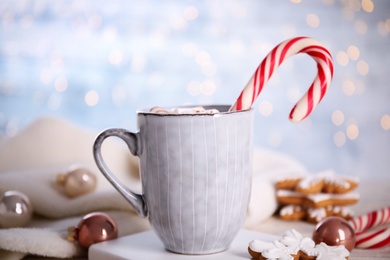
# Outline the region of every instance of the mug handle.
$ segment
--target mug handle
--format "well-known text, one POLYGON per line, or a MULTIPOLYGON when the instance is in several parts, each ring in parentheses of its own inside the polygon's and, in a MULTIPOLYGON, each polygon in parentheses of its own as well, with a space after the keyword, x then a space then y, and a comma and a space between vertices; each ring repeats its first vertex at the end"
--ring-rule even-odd
POLYGON ((102 156, 101 149, 103 142, 107 137, 114 136, 118 137, 124 141, 127 145, 133 155, 138 156, 140 151, 140 145, 136 134, 128 131, 124 129, 116 128, 113 128, 102 131, 96 138, 94 142, 93 149, 93 153, 95 161, 98 167, 101 172, 105 177, 114 187, 134 208, 138 214, 142 217, 147 217, 148 213, 148 209, 143 195, 132 192, 129 188, 125 187, 111 171, 106 164, 102 156))

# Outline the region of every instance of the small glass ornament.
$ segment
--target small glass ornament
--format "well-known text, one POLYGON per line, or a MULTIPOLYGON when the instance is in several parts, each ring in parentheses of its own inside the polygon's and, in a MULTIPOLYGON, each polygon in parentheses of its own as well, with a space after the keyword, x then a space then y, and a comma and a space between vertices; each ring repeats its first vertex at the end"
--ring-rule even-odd
POLYGON ((117 238, 118 234, 117 224, 110 216, 104 213, 100 212, 96 212, 85 215, 77 226, 68 228, 68 241, 77 241, 81 246, 85 248, 89 248, 92 244, 117 238))
POLYGON ((77 197, 91 192, 96 188, 97 183, 97 179, 94 173, 85 167, 71 167, 70 170, 64 173, 59 173, 56 178, 56 184, 63 188, 64 193, 71 198, 77 197))
POLYGON ((23 227, 27 225, 31 219, 33 213, 33 209, 30 201, 28 197, 24 193, 14 190, 10 190, 3 193, 0 199, 0 228, 6 228, 23 227))

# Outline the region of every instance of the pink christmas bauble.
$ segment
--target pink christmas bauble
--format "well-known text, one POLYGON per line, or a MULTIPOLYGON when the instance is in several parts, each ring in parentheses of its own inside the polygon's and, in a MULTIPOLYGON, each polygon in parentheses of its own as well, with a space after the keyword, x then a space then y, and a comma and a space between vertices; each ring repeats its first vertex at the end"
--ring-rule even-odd
POLYGON ((117 238, 118 234, 117 225, 115 221, 111 217, 104 213, 100 212, 96 212, 85 215, 77 226, 69 229, 69 240, 77 240, 81 246, 85 248, 89 248, 92 244, 117 238))
POLYGON ((345 219, 338 217, 327 217, 316 225, 313 234, 313 239, 316 244, 323 242, 330 246, 343 245, 351 252, 355 245, 356 239, 354 230, 351 226, 345 219))

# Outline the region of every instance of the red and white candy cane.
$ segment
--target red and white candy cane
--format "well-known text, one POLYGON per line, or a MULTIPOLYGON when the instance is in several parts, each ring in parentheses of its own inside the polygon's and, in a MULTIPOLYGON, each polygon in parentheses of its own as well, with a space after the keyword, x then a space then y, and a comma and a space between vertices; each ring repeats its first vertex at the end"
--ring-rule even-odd
POLYGON ((384 224, 390 223, 390 207, 389 207, 378 210, 369 213, 356 217, 355 217, 349 221, 349 222, 354 229, 356 233, 359 233, 375 227, 377 227, 384 224))
POLYGON ((356 234, 356 242, 355 246, 356 248, 365 249, 370 249, 384 247, 390 245, 390 227, 385 227, 387 228, 383 228, 374 230, 368 230, 358 234, 356 234))
POLYGON ((390 245, 390 227, 378 228, 382 225, 390 223, 390 207, 382 209, 365 214, 354 218, 349 221, 350 224, 354 229, 356 233, 356 243, 355 247, 360 248, 367 248, 365 249, 373 248, 377 248, 385 246, 390 245))
POLYGON ((266 57, 257 68, 254 74, 240 94, 235 103, 230 109, 230 111, 236 111, 249 109, 255 101, 265 85, 271 77, 273 73, 281 64, 284 60, 293 55, 300 53, 306 53, 312 57, 317 63, 318 73, 310 87, 306 93, 297 103, 291 111, 289 117, 291 121, 298 122, 307 117, 314 109, 322 99, 327 91, 333 77, 333 62, 331 54, 329 52, 321 43, 314 39, 306 37, 297 37, 285 41, 276 46, 266 57))

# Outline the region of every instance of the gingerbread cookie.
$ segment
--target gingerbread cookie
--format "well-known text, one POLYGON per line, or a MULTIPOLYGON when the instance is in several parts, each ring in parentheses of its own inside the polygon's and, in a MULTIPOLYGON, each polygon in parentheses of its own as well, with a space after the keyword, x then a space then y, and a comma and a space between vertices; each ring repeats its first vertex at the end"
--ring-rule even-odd
POLYGON ((308 176, 300 180, 295 187, 296 191, 302 194, 330 193, 333 194, 343 194, 351 191, 357 187, 359 182, 358 178, 349 177, 336 175, 333 171, 325 171, 319 173, 315 175, 308 176))
POLYGON ((353 190, 358 186, 359 182, 358 178, 338 175, 336 175, 334 171, 325 171, 313 175, 293 173, 291 176, 287 176, 279 179, 275 182, 275 188, 280 189, 294 190, 302 194, 329 193, 339 194, 346 193, 353 190))
POLYGON ((295 191, 296 191, 302 194, 313 194, 320 193, 322 190, 324 186, 324 180, 320 176, 314 175, 316 176, 307 176, 307 177, 300 180, 295 187, 295 191))
POLYGON ((295 188, 302 179, 306 177, 307 174, 300 172, 292 172, 294 173, 289 173, 288 176, 285 176, 281 177, 276 180, 275 185, 276 189, 283 189, 290 190, 295 189, 295 188))
POLYGON ((359 199, 359 194, 356 192, 348 192, 350 193, 340 194, 329 194, 325 193, 313 194, 308 195, 305 200, 303 205, 307 207, 312 207, 317 208, 331 206, 340 206, 351 205, 357 203, 359 199))
POLYGON ((353 215, 351 210, 349 207, 337 206, 327 206, 329 207, 317 208, 311 208, 307 209, 306 219, 308 222, 315 223, 315 224, 327 217, 333 216, 337 216, 343 218, 347 220, 351 219, 353 215))
POLYGON ((279 217, 284 220, 295 221, 301 220, 305 220, 312 223, 317 223, 327 217, 333 216, 337 216, 343 218, 347 220, 351 219, 353 215, 351 210, 349 207, 337 206, 331 206, 319 208, 306 208, 302 206, 298 205, 287 205, 282 207, 279 211, 279 217))
POLYGON ((279 214, 280 218, 284 220, 290 220, 295 221, 305 219, 307 215, 307 213, 306 209, 299 205, 286 205, 280 209, 279 214))
POLYGON ((304 195, 300 193, 294 191, 286 190, 277 190, 276 192, 277 200, 279 203, 287 205, 301 205, 306 207, 317 208, 331 206, 342 206, 354 204, 358 202, 359 198, 359 194, 356 192, 351 192, 344 194, 328 194, 324 193, 304 195))
POLYGON ((282 204, 289 205, 303 205, 306 199, 306 196, 297 192, 289 190, 280 189, 276 191, 276 193, 277 201, 282 204))
POLYGON ((288 259, 295 260, 299 259, 306 260, 319 259, 317 260, 334 259, 336 260, 341 259, 348 259, 349 255, 349 251, 342 245, 336 246, 329 246, 322 242, 322 243, 316 245, 312 239, 308 237, 304 237, 294 229, 286 231, 281 240, 276 240, 272 242, 267 242, 258 240, 254 240, 249 243, 248 250, 249 254, 255 259, 288 259))

